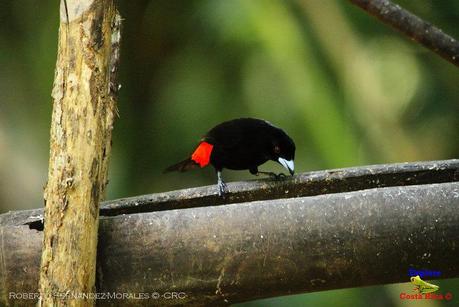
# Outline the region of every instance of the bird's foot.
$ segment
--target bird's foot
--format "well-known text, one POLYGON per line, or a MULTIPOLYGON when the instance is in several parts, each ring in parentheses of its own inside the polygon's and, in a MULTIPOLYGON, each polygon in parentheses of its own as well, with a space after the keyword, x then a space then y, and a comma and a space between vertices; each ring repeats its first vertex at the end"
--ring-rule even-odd
POLYGON ((220 197, 224 196, 225 193, 228 192, 228 188, 225 182, 221 181, 219 181, 218 184, 218 194, 220 197))
POLYGON ((287 176, 285 174, 281 173, 277 174, 273 172, 258 172, 257 176, 259 174, 264 174, 268 175, 271 179, 278 180, 282 180, 286 178, 287 176))
POLYGON ((275 174, 274 172, 273 175, 270 177, 273 178, 275 180, 283 180, 288 177, 283 173, 275 174))

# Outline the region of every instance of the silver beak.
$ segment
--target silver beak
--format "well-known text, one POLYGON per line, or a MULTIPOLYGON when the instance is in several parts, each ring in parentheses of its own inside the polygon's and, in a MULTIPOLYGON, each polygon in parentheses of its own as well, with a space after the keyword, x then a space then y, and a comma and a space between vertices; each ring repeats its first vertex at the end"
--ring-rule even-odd
POLYGON ((287 169, 292 176, 294 175, 294 161, 292 160, 287 160, 279 157, 278 162, 287 169))

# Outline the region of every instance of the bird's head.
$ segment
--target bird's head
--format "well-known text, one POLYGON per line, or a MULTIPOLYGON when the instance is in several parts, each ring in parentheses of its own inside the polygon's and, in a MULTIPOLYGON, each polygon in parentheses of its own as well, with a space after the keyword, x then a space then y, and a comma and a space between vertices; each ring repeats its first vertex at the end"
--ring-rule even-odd
POLYGON ((292 139, 286 134, 282 133, 273 141, 271 150, 272 156, 272 160, 276 161, 286 168, 293 177, 294 171, 295 144, 292 139))

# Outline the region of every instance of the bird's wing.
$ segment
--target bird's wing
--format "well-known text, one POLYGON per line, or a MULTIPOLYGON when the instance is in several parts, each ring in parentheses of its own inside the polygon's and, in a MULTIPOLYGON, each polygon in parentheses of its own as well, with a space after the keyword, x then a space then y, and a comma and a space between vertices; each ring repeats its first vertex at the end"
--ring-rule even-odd
POLYGON ((244 142, 245 131, 243 126, 239 125, 234 121, 230 121, 219 125, 215 127, 206 134, 201 140, 225 149, 230 149, 241 145, 242 142, 244 142))

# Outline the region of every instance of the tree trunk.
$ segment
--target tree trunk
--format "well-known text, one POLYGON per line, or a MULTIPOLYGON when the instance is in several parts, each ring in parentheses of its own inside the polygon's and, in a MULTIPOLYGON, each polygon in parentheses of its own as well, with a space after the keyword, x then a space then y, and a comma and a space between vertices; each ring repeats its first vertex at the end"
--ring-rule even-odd
POLYGON ((99 202, 103 196, 107 182, 108 164, 111 146, 111 134, 116 113, 116 96, 118 88, 116 76, 119 53, 120 27, 121 19, 112 0, 62 0, 60 7, 60 19, 58 53, 53 91, 53 112, 52 116, 48 181, 45 191, 45 224, 40 274, 40 306, 84 306, 93 305, 92 299, 80 297, 94 291, 97 244, 99 202))

